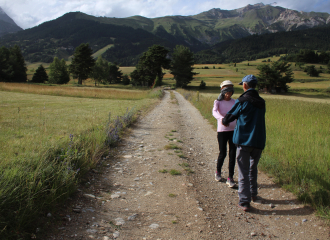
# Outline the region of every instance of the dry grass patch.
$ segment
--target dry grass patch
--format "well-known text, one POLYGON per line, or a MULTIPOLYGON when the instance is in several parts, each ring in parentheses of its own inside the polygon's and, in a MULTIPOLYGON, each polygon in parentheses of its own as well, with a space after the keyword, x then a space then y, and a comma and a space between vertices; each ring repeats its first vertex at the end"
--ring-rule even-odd
POLYGON ((150 91, 132 90, 111 89, 107 88, 75 87, 61 86, 51 86, 30 84, 14 83, 0 83, 0 91, 9 91, 14 92, 29 93, 45 95, 62 96, 78 97, 89 98, 112 99, 140 99, 147 98, 150 91))

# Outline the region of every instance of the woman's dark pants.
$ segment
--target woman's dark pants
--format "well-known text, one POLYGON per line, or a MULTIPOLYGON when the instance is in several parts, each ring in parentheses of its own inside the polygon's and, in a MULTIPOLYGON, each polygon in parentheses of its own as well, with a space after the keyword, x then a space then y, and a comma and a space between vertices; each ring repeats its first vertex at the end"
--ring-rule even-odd
POLYGON ((227 141, 229 145, 229 161, 228 165, 229 169, 229 178, 233 178, 235 166, 236 158, 236 147, 232 140, 233 136, 233 131, 229 131, 225 132, 218 132, 217 135, 218 142, 219 146, 219 150, 220 152, 218 157, 217 166, 217 171, 220 175, 222 167, 227 154, 227 141))

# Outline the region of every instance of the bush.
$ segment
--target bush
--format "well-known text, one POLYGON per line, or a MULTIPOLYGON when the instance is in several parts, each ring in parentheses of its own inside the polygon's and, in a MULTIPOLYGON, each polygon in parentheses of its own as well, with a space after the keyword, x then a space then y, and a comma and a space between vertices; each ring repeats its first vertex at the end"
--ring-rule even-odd
POLYGON ((125 85, 129 85, 130 84, 130 80, 127 74, 126 73, 123 77, 123 84, 125 85))
POLYGON ((206 87, 206 83, 202 80, 199 86, 200 89, 205 89, 206 87))
POLYGON ((319 72, 317 70, 314 65, 310 65, 312 66, 306 66, 304 70, 305 73, 306 71, 308 75, 312 77, 317 77, 319 76, 319 72))

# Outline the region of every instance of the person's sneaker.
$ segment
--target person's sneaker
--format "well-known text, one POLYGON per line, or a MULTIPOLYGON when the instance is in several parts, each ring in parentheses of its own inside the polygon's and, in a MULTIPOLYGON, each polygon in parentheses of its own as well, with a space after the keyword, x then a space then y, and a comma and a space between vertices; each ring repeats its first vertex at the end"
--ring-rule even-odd
POLYGON ((226 184, 231 188, 237 187, 236 186, 236 184, 232 178, 228 178, 226 184))
POLYGON ((244 203, 242 204, 238 204, 238 207, 244 211, 246 212, 250 211, 250 204, 248 203, 244 203))
POLYGON ((215 175, 215 180, 219 182, 223 180, 222 179, 221 175, 216 172, 215 175))

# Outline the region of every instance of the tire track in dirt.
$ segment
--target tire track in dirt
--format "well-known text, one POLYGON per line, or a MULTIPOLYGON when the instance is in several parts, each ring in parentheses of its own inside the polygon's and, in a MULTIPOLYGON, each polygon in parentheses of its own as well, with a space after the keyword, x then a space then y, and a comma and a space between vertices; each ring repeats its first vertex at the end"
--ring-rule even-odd
MULTIPOLYGON (((216 132, 208 122, 204 119, 196 108, 175 91, 175 99, 171 99, 169 91, 165 91, 165 95, 161 102, 143 118, 136 125, 122 142, 115 155, 104 159, 99 169, 90 172, 88 186, 82 187, 60 214, 64 221, 46 239, 155 239, 303 239, 329 239, 329 228, 313 214, 313 210, 299 203, 291 193, 285 191, 274 184, 271 179, 260 172, 258 181, 260 189, 259 194, 266 201, 262 204, 254 204, 251 212, 246 213, 237 208, 238 198, 237 189, 228 188, 226 184, 213 181, 218 151, 216 132), (182 175, 172 175, 168 172, 172 169, 180 171, 182 175), (171 144, 182 149, 165 149, 171 144), (189 174, 190 169, 195 172, 189 174), (178 157, 183 154, 185 158, 178 157)), ((227 159, 223 168, 223 176, 227 175, 227 159)), ((234 178, 237 182, 237 168, 234 178)))

